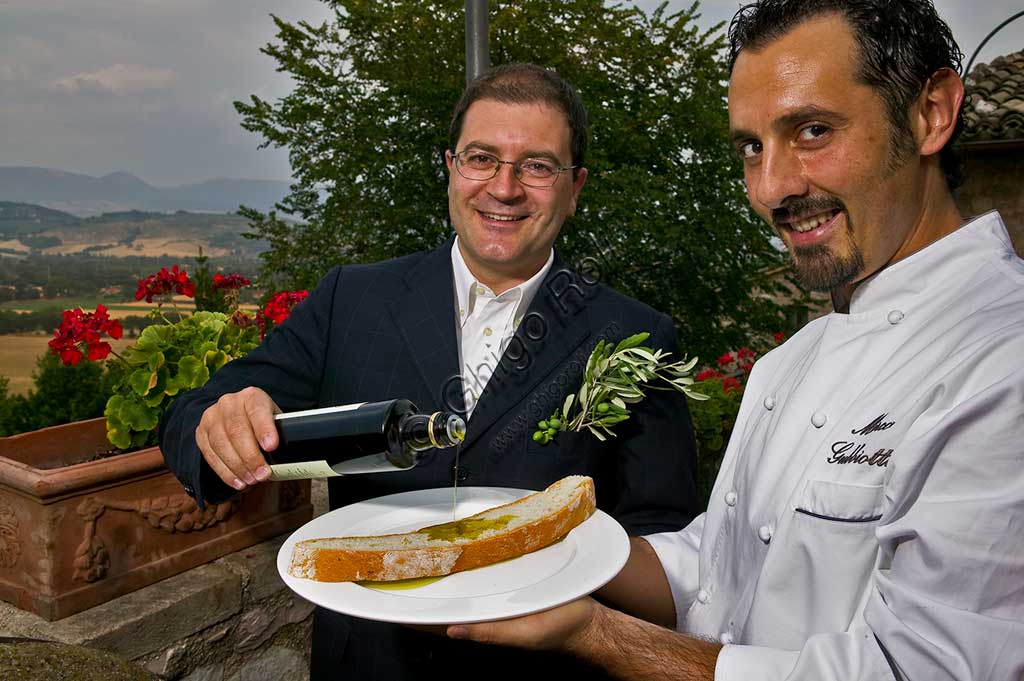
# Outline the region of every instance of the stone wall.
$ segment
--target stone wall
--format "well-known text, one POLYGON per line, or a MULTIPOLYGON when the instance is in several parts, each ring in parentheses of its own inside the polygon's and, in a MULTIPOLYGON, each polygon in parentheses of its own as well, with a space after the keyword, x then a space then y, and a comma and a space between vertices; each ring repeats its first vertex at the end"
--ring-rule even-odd
POLYGON ((1006 223, 1017 252, 1024 255, 1024 145, 1013 147, 967 147, 967 181, 956 193, 957 202, 964 216, 975 216, 994 209, 999 210, 1006 223))
MULTIPOLYGON (((111 652, 170 681, 307 681, 311 625, 313 606, 287 589, 277 573, 276 555, 286 535, 217 560, 53 623, 0 601, 0 636, 54 641, 111 652)), ((316 514, 326 511, 326 484, 314 481, 313 501, 316 514)))

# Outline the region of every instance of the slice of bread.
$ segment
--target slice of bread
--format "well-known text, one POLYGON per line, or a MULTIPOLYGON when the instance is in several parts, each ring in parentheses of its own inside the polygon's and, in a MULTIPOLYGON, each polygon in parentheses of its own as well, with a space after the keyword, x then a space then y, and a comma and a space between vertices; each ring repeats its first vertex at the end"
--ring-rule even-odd
POLYGON ((596 500, 592 478, 584 476, 567 476, 547 488, 505 505, 494 507, 455 522, 427 527, 412 533, 362 537, 322 538, 297 542, 293 550, 289 572, 293 576, 325 582, 354 581, 388 581, 445 575, 510 559, 545 547, 562 538, 594 513, 596 500))

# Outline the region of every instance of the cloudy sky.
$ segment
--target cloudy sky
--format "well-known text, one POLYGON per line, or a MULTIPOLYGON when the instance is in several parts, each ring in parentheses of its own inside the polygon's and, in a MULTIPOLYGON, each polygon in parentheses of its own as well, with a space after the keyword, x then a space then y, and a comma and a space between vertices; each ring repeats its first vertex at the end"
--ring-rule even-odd
MULTIPOLYGON (((287 180, 290 172, 284 152, 257 148, 261 138, 242 130, 231 102, 255 94, 270 99, 288 92, 289 78, 274 71, 274 62, 257 49, 274 38, 271 12, 289 21, 305 19, 318 24, 330 15, 320 0, 0 0, 0 165, 40 166, 99 176, 114 171, 129 171, 155 185, 172 185, 219 177, 287 180)), ((936 0, 939 11, 949 21, 964 52, 969 56, 989 31, 1024 6, 1021 0, 936 0)), ((978 62, 1024 48, 1023 18, 1000 32, 980 54, 978 62)), ((700 4, 705 26, 730 18, 740 0, 706 0, 700 4)), ((672 0, 673 7, 689 7, 689 0, 672 0)), ((657 4, 656 0, 637 0, 645 9, 657 4)))

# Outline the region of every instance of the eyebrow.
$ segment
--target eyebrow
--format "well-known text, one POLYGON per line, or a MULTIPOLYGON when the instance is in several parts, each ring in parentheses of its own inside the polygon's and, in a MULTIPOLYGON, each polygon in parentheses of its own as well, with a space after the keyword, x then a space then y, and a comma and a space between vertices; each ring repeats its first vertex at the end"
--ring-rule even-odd
MULTIPOLYGON (((809 120, 821 120, 833 123, 843 124, 848 122, 849 118, 835 111, 812 105, 808 105, 791 111, 772 121, 772 127, 786 129, 794 127, 809 120)), ((738 128, 730 131, 730 138, 733 143, 748 139, 758 139, 758 135, 747 130, 738 128)))
POLYGON ((807 121, 815 119, 841 123, 847 122, 849 118, 835 111, 812 105, 808 105, 797 109, 782 116, 775 120, 772 124, 776 127, 790 128, 807 121))
MULTIPOLYGON (((562 164, 561 160, 556 155, 549 151, 535 150, 528 150, 522 155, 522 159, 533 158, 549 159, 558 165, 562 164)), ((473 148, 488 152, 498 156, 498 150, 495 146, 481 142, 475 141, 470 141, 465 144, 462 151, 473 148)))

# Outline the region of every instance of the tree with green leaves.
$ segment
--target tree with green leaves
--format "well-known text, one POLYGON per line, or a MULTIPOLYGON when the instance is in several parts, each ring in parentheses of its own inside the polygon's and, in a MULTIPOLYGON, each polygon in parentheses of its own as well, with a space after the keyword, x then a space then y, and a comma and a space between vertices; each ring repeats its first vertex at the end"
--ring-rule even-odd
POLYGON ((34 388, 28 395, 8 394, 9 379, 0 375, 0 437, 79 420, 102 416, 105 403, 112 392, 114 379, 100 363, 86 362, 71 366, 63 365, 58 356, 48 350, 36 360, 36 369, 33 373, 34 388))
MULTIPOLYGON (((568 263, 582 263, 605 283, 673 315, 685 352, 709 357, 786 327, 782 307, 768 297, 778 285, 762 273, 781 262, 766 226, 754 217, 745 199, 739 162, 733 158, 727 136, 726 83, 721 27, 706 32, 696 25, 698 7, 669 14, 664 4, 649 14, 624 4, 607 5, 600 0, 498 0, 490 3, 491 63, 532 62, 558 71, 578 89, 590 113, 591 143, 586 164, 590 172, 577 214, 564 225, 558 244, 568 263)), ((436 246, 452 232, 447 213, 447 179, 443 158, 451 112, 464 86, 464 9, 462 0, 326 0, 335 11, 334 20, 319 26, 275 20, 278 42, 262 48, 296 82, 290 94, 274 102, 255 97, 235 104, 245 128, 261 135, 267 145, 288 149, 295 179, 291 194, 270 215, 243 208, 252 225, 251 237, 265 239, 271 247, 263 255, 261 283, 270 289, 309 288, 334 264, 381 260, 436 246)))

